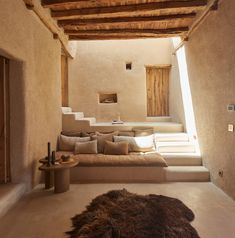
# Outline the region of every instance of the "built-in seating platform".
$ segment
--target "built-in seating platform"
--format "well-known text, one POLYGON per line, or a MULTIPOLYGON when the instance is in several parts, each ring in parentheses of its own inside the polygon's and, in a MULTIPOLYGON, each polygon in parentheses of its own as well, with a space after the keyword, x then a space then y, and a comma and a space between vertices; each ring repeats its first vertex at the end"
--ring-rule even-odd
POLYGON ((110 122, 96 122, 96 118, 86 118, 82 112, 72 112, 72 108, 63 108, 63 131, 94 131, 107 132, 119 130, 120 131, 129 131, 136 127, 149 127, 153 128, 156 142, 156 151, 162 155, 168 165, 166 168, 161 168, 149 165, 135 166, 127 165, 129 166, 79 166, 71 170, 71 180, 74 182, 171 182, 182 181, 186 182, 195 181, 210 181, 210 176, 209 172, 202 164, 202 158, 200 154, 196 149, 194 139, 184 132, 184 126, 180 123, 172 122, 170 117, 154 118, 146 118, 146 122, 124 122, 124 124, 116 124, 114 125, 110 122))

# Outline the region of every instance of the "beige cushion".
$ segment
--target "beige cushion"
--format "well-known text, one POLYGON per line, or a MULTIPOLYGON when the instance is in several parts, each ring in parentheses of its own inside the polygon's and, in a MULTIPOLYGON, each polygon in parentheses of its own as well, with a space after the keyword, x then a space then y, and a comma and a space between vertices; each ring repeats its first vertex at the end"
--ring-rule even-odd
POLYGON ((97 154, 98 150, 97 152, 97 140, 92 140, 94 141, 81 142, 77 142, 75 143, 75 147, 74 154, 97 154))
POLYGON ((136 134, 132 131, 119 131, 118 136, 127 136, 134 137, 135 135, 136 134))
MULTIPOLYGON (((115 155, 93 154, 79 154, 74 156, 79 160, 79 162, 78 166, 142 166, 140 167, 147 166, 167 167, 167 164, 163 157, 158 153, 156 152, 140 152, 136 153, 137 152, 126 155, 115 155)), ((57 152, 56 153, 56 158, 61 158, 61 155, 73 155, 73 152, 59 151, 57 152)))
POLYGON ((124 141, 119 142, 115 142, 105 141, 104 152, 104 154, 111 155, 127 155, 128 153, 128 142, 124 141))
POLYGON ((154 134, 154 129, 151 127, 133 127, 132 129, 135 135, 135 137, 146 136, 154 134))
POLYGON ((110 134, 105 134, 97 132, 95 133, 97 134, 91 137, 93 141, 94 140, 97 140, 98 146, 98 153, 103 153, 104 151, 105 140, 106 141, 111 141, 112 143, 113 139, 113 135, 117 135, 118 133, 119 132, 108 133, 110 134))
POLYGON ((80 137, 81 136, 81 132, 73 131, 62 131, 61 134, 65 136, 72 137, 80 137))
POLYGON ((100 132, 96 131, 96 135, 110 135, 117 136, 119 132, 117 131, 109 132, 105 133, 107 132, 100 132))
POLYGON ((95 135, 95 132, 81 132, 81 137, 92 137, 90 136, 95 135))
POLYGON ((129 144, 129 152, 133 152, 135 151, 140 152, 144 152, 151 151, 155 150, 154 142, 154 138, 153 135, 149 135, 151 136, 136 137, 120 136, 114 136, 114 142, 127 141, 129 144))
POLYGON ((82 142, 89 141, 90 139, 90 137, 83 137, 85 138, 79 137, 72 137, 61 135, 60 134, 59 143, 59 150, 66 151, 74 151, 75 143, 78 142, 82 142))

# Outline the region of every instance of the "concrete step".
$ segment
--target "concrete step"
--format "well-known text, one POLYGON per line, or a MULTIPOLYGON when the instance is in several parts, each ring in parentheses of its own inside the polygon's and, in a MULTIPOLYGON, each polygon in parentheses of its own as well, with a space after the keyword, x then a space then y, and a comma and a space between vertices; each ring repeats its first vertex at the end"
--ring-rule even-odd
POLYGON ((155 133, 155 141, 158 142, 169 142, 167 141, 171 142, 182 141, 180 142, 185 141, 183 142, 189 141, 189 137, 187 133, 155 133))
POLYGON ((4 216, 9 209, 21 198, 26 191, 26 186, 23 184, 1 184, 0 187, 0 217, 4 216))
POLYGON ((91 124, 89 125, 96 123, 96 118, 92 117, 85 117, 77 119, 79 121, 87 121, 91 124))
POLYGON ((172 121, 171 117, 167 116, 164 116, 160 117, 146 117, 146 121, 149 122, 171 122, 172 121))
POLYGON ((62 115, 65 117, 70 117, 74 119, 75 120, 81 119, 84 118, 84 113, 82 112, 69 112, 62 115))
POLYGON ((62 111, 63 114, 70 113, 72 112, 72 108, 68 107, 61 107, 62 111))
POLYGON ((171 182, 206 182, 210 181, 210 174, 208 170, 203 166, 170 166, 166 168, 166 181, 171 182))
POLYGON ((202 159, 201 155, 199 155, 195 153, 161 153, 161 154, 164 158, 169 166, 201 166, 202 164, 202 159))
POLYGON ((169 122, 125 122, 122 124, 113 124, 110 122, 100 122, 92 125, 91 130, 92 131, 99 130, 97 131, 106 132, 118 130, 132 130, 133 127, 151 127, 155 130, 154 131, 160 132, 164 132, 175 133, 183 132, 183 125, 179 123, 169 122))
POLYGON ((195 151, 195 147, 194 143, 190 142, 156 142, 156 148, 157 152, 162 153, 194 153, 195 151))
POLYGON ((117 167, 119 166, 112 167, 106 166, 79 166, 71 169, 71 182, 75 183, 79 182, 86 183, 92 183, 96 182, 106 183, 116 182, 121 183, 125 182, 128 183, 134 183, 138 182, 142 183, 157 182, 206 182, 210 181, 210 176, 209 172, 205 167, 201 166, 171 166, 164 168, 160 167, 148 166, 132 166, 134 167, 126 166, 117 167))

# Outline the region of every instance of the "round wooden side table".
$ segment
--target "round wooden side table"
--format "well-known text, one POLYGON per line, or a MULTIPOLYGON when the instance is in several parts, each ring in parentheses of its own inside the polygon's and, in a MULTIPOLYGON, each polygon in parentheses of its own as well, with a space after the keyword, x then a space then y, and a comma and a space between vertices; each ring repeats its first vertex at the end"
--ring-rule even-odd
POLYGON ((54 174, 54 192, 57 193, 62 193, 68 191, 70 186, 70 168, 75 167, 79 162, 79 161, 74 159, 70 159, 70 161, 66 162, 62 162, 57 164, 48 166, 49 165, 44 164, 39 167, 39 171, 40 170, 47 172, 53 172, 54 174))
MULTIPOLYGON (((54 187, 54 173, 53 171, 45 170, 44 171, 44 177, 45 189, 49 189, 53 187, 54 187)), ((47 165, 48 161, 46 158, 43 158, 39 160, 40 163, 44 165, 47 165)), ((60 162, 61 160, 60 158, 56 158, 55 162, 60 162)))

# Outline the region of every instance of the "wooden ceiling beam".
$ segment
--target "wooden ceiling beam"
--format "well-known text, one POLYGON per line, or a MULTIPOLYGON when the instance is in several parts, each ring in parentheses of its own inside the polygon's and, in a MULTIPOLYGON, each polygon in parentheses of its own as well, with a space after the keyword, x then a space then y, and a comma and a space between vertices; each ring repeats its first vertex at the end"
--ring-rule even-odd
POLYGON ((127 35, 129 34, 123 35, 111 35, 113 34, 107 35, 100 35, 96 34, 90 35, 71 35, 69 36, 69 40, 123 40, 138 39, 155 38, 163 38, 170 37, 179 36, 179 34, 175 34, 173 33, 171 34, 160 34, 156 35, 144 34, 137 34, 127 35))
POLYGON ((41 2, 43 7, 50 7, 65 6, 69 4, 84 2, 88 2, 91 0, 42 0, 41 2))
POLYGON ((100 18, 80 19, 76 19, 62 20, 58 20, 58 24, 63 27, 68 26, 85 26, 90 24, 94 25, 95 24, 103 25, 101 24, 123 23, 131 23, 135 22, 139 23, 140 22, 142 24, 146 22, 163 22, 171 20, 188 19, 190 19, 196 17, 196 13, 190 13, 188 14, 179 14, 169 15, 151 16, 147 16, 127 17, 120 17, 104 18, 100 18))
POLYGON ((118 34, 122 35, 127 34, 151 34, 155 35, 160 34, 180 34, 185 33, 190 29, 187 27, 178 27, 180 28, 176 28, 158 29, 135 29, 131 28, 119 29, 108 29, 90 30, 65 30, 65 33, 69 35, 82 35, 97 34, 101 35, 112 34, 118 34))
POLYGON ((98 15, 102 14, 123 13, 144 12, 160 10, 178 9, 183 10, 181 9, 193 8, 196 10, 198 10, 207 5, 207 0, 194 0, 186 1, 180 0, 182 1, 178 1, 156 2, 150 2, 138 4, 122 5, 111 6, 99 7, 83 8, 67 10, 53 11, 51 12, 52 16, 53 17, 57 19, 66 19, 73 18, 77 16, 86 15, 98 15))

